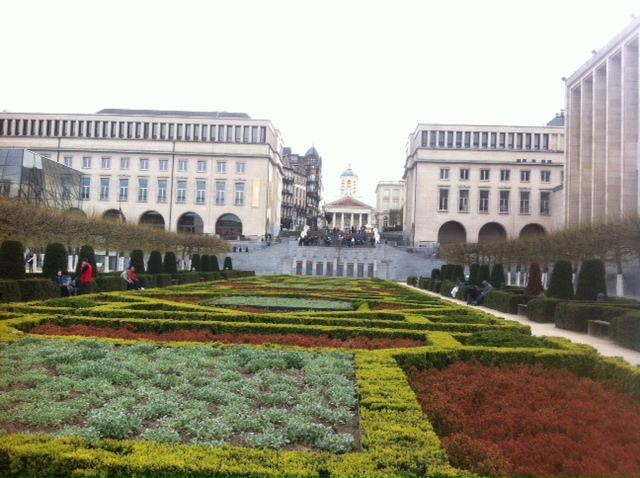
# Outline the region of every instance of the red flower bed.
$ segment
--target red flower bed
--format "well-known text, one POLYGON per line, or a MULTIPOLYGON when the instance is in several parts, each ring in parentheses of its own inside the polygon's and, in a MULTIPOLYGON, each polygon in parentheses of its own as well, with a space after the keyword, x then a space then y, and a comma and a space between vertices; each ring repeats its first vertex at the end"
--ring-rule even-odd
POLYGON ((203 300, 199 297, 177 296, 167 296, 163 297, 159 297, 160 300, 173 301, 173 302, 184 303, 198 303, 202 301, 203 300))
POLYGON ((401 310, 409 308, 409 306, 405 305, 393 305, 389 304, 389 305, 385 304, 381 304, 370 308, 372 309, 370 310, 401 310))
POLYGON ((132 340, 143 339, 158 341, 218 342, 229 344, 249 344, 254 345, 267 344, 274 344, 312 348, 321 347, 372 350, 382 349, 419 347, 425 345, 421 341, 405 339, 375 339, 364 337, 356 337, 344 340, 340 339, 332 339, 325 335, 317 337, 308 336, 299 334, 278 334, 268 335, 246 334, 216 334, 207 330, 183 330, 159 334, 151 332, 138 332, 134 325, 126 324, 122 329, 116 329, 79 325, 64 327, 49 324, 45 324, 31 330, 29 333, 43 335, 100 337, 132 340))
POLYGON ((425 412, 434 426, 454 466, 466 469, 483 476, 640 476, 640 403, 615 390, 614 384, 583 378, 563 369, 546 369, 541 366, 517 365, 501 367, 485 367, 477 362, 459 362, 443 370, 409 371, 408 378, 425 412))

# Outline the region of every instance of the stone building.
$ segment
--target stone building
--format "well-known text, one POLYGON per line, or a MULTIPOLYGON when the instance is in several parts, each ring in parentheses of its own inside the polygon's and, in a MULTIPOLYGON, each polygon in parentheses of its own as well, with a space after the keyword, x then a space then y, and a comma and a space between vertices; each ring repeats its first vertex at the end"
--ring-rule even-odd
POLYGON ((401 226, 403 218, 400 215, 404 205, 404 181, 379 181, 376 187, 376 204, 373 223, 380 231, 384 231, 390 227, 392 228, 401 226))
POLYGON ((291 148, 285 147, 283 151, 283 179, 281 224, 283 229, 296 230, 302 230, 305 225, 316 227, 321 213, 320 203, 322 199, 323 188, 322 183, 322 158, 313 146, 302 156, 291 152, 291 148))
POLYGON ((328 224, 329 229, 336 228, 342 231, 348 230, 355 227, 358 230, 369 225, 372 218, 372 207, 358 199, 359 195, 358 182, 358 176, 349 165, 347 169, 340 175, 340 197, 336 200, 325 204, 325 215, 332 219, 328 224))

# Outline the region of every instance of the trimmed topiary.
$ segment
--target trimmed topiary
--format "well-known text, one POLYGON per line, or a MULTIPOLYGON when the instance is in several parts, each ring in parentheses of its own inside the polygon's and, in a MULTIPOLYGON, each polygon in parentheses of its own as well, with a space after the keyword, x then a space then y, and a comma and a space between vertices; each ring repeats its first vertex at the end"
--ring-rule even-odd
POLYGON ((163 264, 163 273, 172 274, 177 274, 177 260, 176 256, 174 252, 169 251, 165 253, 163 264))
POLYGON ((26 275, 25 268, 25 258, 24 253, 25 249, 20 241, 7 240, 0 243, 0 278, 7 279, 25 279, 26 275))
POLYGON ((203 254, 201 258, 201 272, 211 272, 211 265, 210 256, 207 254, 203 254))
POLYGON ((525 296, 538 296, 545 291, 542 283, 540 264, 538 263, 532 263, 530 266, 528 283, 524 293, 525 296))
POLYGON ((217 272, 220 270, 218 260, 216 256, 215 255, 211 255, 210 258, 210 268, 211 272, 217 272))
POLYGON ((135 271, 139 274, 145 272, 144 255, 143 250, 136 249, 131 252, 130 261, 129 265, 135 267, 135 271))
POLYGON ((555 262, 546 296, 561 299, 574 299, 573 278, 573 269, 571 263, 565 260, 560 260, 555 262))
MULTIPOLYGON (((224 265, 223 269, 226 270, 233 270, 232 261, 231 257, 230 256, 226 256, 224 260, 224 265)), ((216 261, 217 263, 217 260, 216 261)))
POLYGON ((191 262, 191 270, 195 269, 197 271, 201 271, 201 257, 199 253, 195 253, 192 257, 191 262))
POLYGON ((503 284, 505 284, 505 276, 504 269, 502 264, 495 264, 491 270, 490 278, 489 282, 495 287, 499 287, 503 284))
POLYGON ((607 296, 606 286, 605 271, 604 265, 602 261, 598 259, 589 259, 583 261, 579 273, 575 297, 579 300, 596 300, 599 293, 601 293, 607 296))
POLYGON ((148 265, 147 273, 152 274, 163 274, 163 262, 162 255, 160 251, 154 250, 150 254, 148 265))
POLYGON ((93 247, 88 245, 85 245, 80 248, 80 251, 76 267, 75 273, 77 278, 81 277, 82 260, 85 259, 90 263, 93 269, 92 272, 92 277, 95 278, 98 274, 95 257, 95 253, 93 247))
POLYGON ((441 273, 441 269, 437 268, 433 268, 435 269, 432 269, 430 278, 433 279, 437 279, 440 277, 441 273))
POLYGON ((462 265, 455 265, 453 269, 452 278, 453 281, 460 280, 465 281, 464 268, 462 265))
MULTIPOLYGON (((490 282, 490 272, 489 267, 487 264, 483 264, 479 266, 479 267, 477 279, 477 285, 482 284, 485 280, 489 282, 490 282)), ((499 286, 499 284, 491 284, 495 287, 499 286)))
POLYGON ((478 276, 480 265, 476 263, 475 264, 471 264, 470 269, 469 285, 478 285, 478 276))
POLYGON ((57 273, 58 270, 63 271, 68 269, 68 256, 66 248, 62 243, 50 243, 46 245, 42 271, 43 278, 53 278, 57 273))

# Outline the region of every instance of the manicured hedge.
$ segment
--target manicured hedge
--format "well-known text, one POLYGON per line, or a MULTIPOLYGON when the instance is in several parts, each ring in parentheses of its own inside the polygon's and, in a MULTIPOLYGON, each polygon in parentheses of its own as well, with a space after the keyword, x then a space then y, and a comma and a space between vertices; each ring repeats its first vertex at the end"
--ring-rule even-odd
POLYGON ((551 298, 532 298, 527 304, 527 309, 526 314, 527 318, 535 322, 542 323, 555 323, 555 311, 556 307, 560 302, 566 302, 561 299, 551 298))
POLYGON ((616 317, 611 317, 611 336, 615 343, 634 350, 640 350, 640 311, 632 311, 616 317))
POLYGON ((20 290, 20 300, 24 302, 38 300, 43 300, 60 296, 60 288, 54 281, 38 279, 26 279, 22 280, 16 281, 20 290))
POLYGON ((512 314, 516 314, 518 309, 518 304, 526 304, 535 297, 526 296, 507 290, 498 290, 494 289, 494 291, 488 294, 484 301, 484 305, 489 308, 503 312, 512 314))
POLYGON ((593 302, 564 301, 556 305, 554 320, 556 327, 563 329, 586 333, 588 332, 588 320, 598 320, 609 321, 614 317, 620 316, 625 314, 630 310, 625 308, 606 305, 600 305, 603 303, 593 302))

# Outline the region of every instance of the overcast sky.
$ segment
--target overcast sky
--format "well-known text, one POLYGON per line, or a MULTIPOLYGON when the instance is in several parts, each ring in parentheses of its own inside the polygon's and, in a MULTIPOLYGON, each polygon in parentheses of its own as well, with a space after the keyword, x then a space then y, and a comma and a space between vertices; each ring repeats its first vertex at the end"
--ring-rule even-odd
POLYGON ((186 0, 34 1, 0 0, 2 60, 0 79, 0 110, 19 112, 94 113, 103 108, 161 109, 246 112, 255 119, 268 119, 281 131, 285 144, 301 155, 313 144, 323 158, 324 199, 328 202, 337 199, 339 176, 350 164, 360 180, 361 199, 373 205, 377 181, 402 179, 406 140, 420 122, 501 125, 543 125, 565 106, 563 75, 568 77, 630 22, 630 14, 640 14, 640 0, 410 0, 351 0, 293 1, 261 0, 192 1, 186 0))

